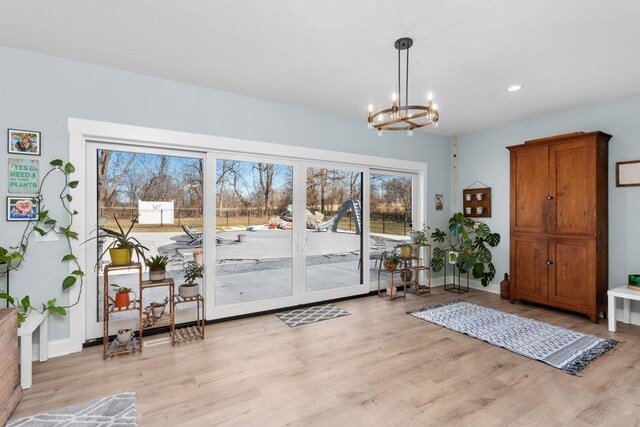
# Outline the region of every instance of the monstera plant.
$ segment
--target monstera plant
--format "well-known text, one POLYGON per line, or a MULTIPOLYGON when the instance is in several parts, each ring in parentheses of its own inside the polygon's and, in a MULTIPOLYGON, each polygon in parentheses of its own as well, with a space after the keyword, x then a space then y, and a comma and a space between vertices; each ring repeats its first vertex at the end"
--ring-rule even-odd
POLYGON ((445 258, 448 251, 454 251, 458 253, 455 263, 461 274, 471 272, 474 278, 480 280, 483 286, 488 286, 496 272, 489 247, 496 247, 500 242, 500 234, 492 233, 488 224, 476 222, 471 218, 467 218, 459 211, 448 220, 448 232, 437 228, 432 232, 431 237, 434 242, 445 245, 434 248, 430 264, 433 272, 442 271, 445 262, 449 262, 445 258))

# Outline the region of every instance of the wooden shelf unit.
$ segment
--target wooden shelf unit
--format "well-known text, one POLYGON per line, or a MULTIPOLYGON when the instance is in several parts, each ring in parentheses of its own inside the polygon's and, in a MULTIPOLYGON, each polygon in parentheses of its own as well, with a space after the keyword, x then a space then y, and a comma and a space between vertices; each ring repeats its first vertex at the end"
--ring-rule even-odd
POLYGON ((141 263, 137 262, 129 265, 118 266, 112 265, 108 265, 104 267, 104 276, 103 280, 104 284, 103 293, 103 358, 105 359, 111 356, 138 352, 142 352, 143 332, 143 322, 141 297, 142 285, 142 272, 143 268, 141 263), (136 270, 138 274, 138 298, 130 303, 128 307, 124 308, 119 308, 115 307, 115 301, 109 294, 109 273, 115 271, 121 271, 123 270, 136 270), (109 325, 111 315, 130 311, 138 311, 138 318, 139 328, 137 337, 134 336, 130 343, 123 345, 118 344, 115 339, 110 342, 109 325))
POLYGON ((20 385, 20 377, 18 349, 17 319, 17 311, 14 307, 13 308, 0 309, 0 425, 4 425, 21 399, 22 395, 22 389, 20 385))
POLYGON ((465 217, 478 218, 489 218, 492 216, 491 205, 491 190, 490 186, 485 188, 475 188, 463 190, 463 212, 465 217), (482 214, 478 214, 477 208, 482 208, 482 214), (481 194, 482 199, 478 200, 478 194, 481 194))
MULTIPOLYGON (((388 271, 383 268, 381 260, 381 267, 378 271, 378 296, 383 297, 390 300, 402 297, 406 298, 407 291, 410 290, 417 295, 426 294, 430 293, 431 283, 431 268, 427 265, 422 265, 422 259, 418 256, 413 256, 409 257, 399 257, 400 263, 395 271, 388 271), (402 286, 402 293, 394 296, 385 295, 381 287, 381 273, 384 272, 390 274, 391 281, 390 286, 393 287, 402 286), (424 285, 420 283, 419 276, 422 271, 428 272, 427 281, 424 285), (406 281, 402 277, 403 270, 409 270, 412 272, 411 279, 406 281)), ((419 248, 426 248, 427 252, 427 260, 431 259, 431 245, 423 245, 419 248)))
POLYGON ((197 318, 196 325, 178 328, 174 328, 174 332, 172 335, 172 344, 188 341, 194 339, 204 339, 204 299, 199 293, 197 296, 189 298, 185 298, 175 294, 172 299, 173 311, 178 304, 193 302, 196 302, 197 318))
POLYGON ((174 341, 175 325, 175 311, 173 302, 175 294, 175 285, 173 279, 169 278, 158 281, 154 281, 146 280, 141 282, 141 299, 143 299, 142 293, 145 289, 149 289, 161 287, 168 287, 168 302, 165 309, 169 313, 165 312, 160 318, 155 318, 148 309, 148 307, 144 307, 144 311, 142 325, 143 329, 147 330, 165 327, 169 327, 172 341, 174 341))

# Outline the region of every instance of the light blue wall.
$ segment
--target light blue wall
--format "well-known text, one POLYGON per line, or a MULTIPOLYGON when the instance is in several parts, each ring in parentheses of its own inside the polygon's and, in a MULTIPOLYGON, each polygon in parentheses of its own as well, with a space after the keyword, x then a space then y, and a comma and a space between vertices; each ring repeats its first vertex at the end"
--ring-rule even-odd
MULTIPOLYGON (((435 193, 444 193, 446 202, 450 200, 450 138, 418 132, 411 138, 399 133, 389 133, 381 138, 367 129, 365 120, 356 120, 340 116, 140 75, 0 46, 0 129, 15 128, 42 131, 41 169, 53 158, 68 159, 67 119, 71 117, 221 136, 426 162, 429 166, 428 179, 429 225, 443 226, 447 218, 445 212, 434 212, 432 203, 435 193)), ((32 243, 25 266, 12 277, 12 290, 33 295, 37 303, 57 296, 59 285, 66 272, 66 265, 59 263, 65 248, 60 243, 32 243)), ((6 246, 17 242, 23 227, 17 223, 7 223, 3 214, 0 223, 0 245, 6 246)), ((68 337, 66 319, 52 321, 50 339, 68 337)), ((7 153, 5 147, 0 152, 0 188, 7 189, 7 153)), ((347 98, 342 102, 358 102, 347 98)))
MULTIPOLYGON (((492 188, 492 201, 493 217, 485 221, 503 237, 503 242, 494 252, 496 266, 498 273, 494 282, 498 283, 509 268, 509 154, 506 146, 520 144, 528 140, 577 131, 594 131, 599 130, 612 135, 609 146, 609 285, 610 289, 626 283, 628 274, 640 272, 640 187, 616 188, 615 183, 615 162, 640 159, 640 95, 634 95, 602 103, 547 115, 483 131, 460 136, 458 146, 458 192, 478 179, 492 188)), ((462 210, 462 202, 458 199, 453 211, 462 210)))

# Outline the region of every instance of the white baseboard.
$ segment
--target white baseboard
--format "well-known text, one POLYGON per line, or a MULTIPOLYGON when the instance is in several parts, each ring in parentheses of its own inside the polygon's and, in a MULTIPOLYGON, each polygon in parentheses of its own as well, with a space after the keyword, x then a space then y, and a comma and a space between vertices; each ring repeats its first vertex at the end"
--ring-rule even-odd
POLYGON ((70 348, 70 341, 67 337, 67 339, 61 339, 57 340, 49 341, 49 357, 57 357, 67 355, 71 353, 70 348))

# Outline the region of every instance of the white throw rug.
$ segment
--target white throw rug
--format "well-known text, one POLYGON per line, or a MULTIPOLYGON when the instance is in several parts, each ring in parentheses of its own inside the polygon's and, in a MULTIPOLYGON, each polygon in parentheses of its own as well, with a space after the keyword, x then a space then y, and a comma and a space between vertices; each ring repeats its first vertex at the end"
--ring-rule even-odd
POLYGON ((137 426, 136 396, 135 392, 126 392, 94 400, 84 403, 49 412, 9 421, 6 427, 60 427, 64 426, 93 427, 101 426, 108 427, 133 426, 137 426))
POLYGON ((592 361, 605 354, 617 344, 616 340, 605 339, 515 315, 461 301, 428 307, 407 313, 418 318, 470 336, 535 360, 538 360, 573 375, 577 374, 592 361))

